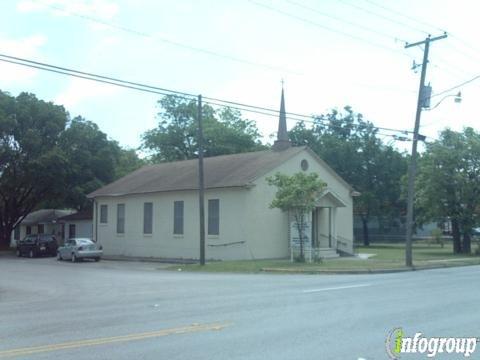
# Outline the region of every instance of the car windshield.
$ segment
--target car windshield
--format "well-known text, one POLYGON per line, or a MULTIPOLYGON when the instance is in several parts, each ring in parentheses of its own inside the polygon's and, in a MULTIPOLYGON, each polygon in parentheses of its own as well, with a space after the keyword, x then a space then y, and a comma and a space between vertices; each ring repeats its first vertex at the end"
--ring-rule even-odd
POLYGON ((94 244, 91 240, 85 239, 77 239, 76 241, 78 245, 92 245, 94 244))

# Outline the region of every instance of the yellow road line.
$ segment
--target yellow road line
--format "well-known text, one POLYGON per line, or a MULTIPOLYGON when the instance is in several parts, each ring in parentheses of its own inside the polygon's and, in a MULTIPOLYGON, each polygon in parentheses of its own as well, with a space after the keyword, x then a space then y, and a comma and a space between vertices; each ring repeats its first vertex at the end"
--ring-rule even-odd
POLYGON ((15 349, 0 351, 0 358, 22 356, 45 352, 49 352, 61 350, 108 344, 113 343, 134 341, 151 338, 160 337, 177 334, 181 334, 205 331, 221 330, 230 324, 225 323, 215 323, 211 324, 202 324, 204 325, 195 324, 187 326, 174 328, 164 329, 156 331, 109 337, 82 340, 32 347, 19 348, 15 349))

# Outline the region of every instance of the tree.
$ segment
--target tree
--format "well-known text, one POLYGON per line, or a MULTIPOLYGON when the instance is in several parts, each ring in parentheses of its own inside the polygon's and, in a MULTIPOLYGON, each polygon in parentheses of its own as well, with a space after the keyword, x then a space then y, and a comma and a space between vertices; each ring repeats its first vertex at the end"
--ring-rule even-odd
POLYGON ((333 109, 329 114, 314 116, 314 125, 308 129, 303 122, 299 122, 288 134, 294 145, 307 145, 324 160, 357 191, 362 194, 354 201, 354 212, 361 218, 363 229, 363 239, 364 245, 369 245, 369 223, 374 216, 379 220, 385 219, 391 220, 399 216, 404 206, 401 196, 400 178, 407 172, 407 164, 405 156, 391 147, 384 144, 378 137, 378 130, 372 123, 365 120, 361 114, 356 113, 349 107, 345 107, 343 113, 333 109))
POLYGON ((300 253, 298 261, 305 262, 304 249, 304 230, 306 223, 306 215, 312 212, 315 207, 319 196, 326 186, 324 182, 318 178, 317 173, 306 174, 302 172, 289 176, 281 173, 277 173, 272 177, 267 178, 268 185, 277 186, 277 191, 274 199, 270 205, 270 208, 278 208, 283 211, 292 213, 298 230, 300 247, 300 253))
POLYGON ((423 223, 427 221, 450 221, 452 225, 452 234, 455 253, 471 253, 471 237, 472 229, 479 224, 480 218, 480 133, 476 132, 471 128, 466 128, 461 132, 457 132, 447 129, 442 132, 438 141, 426 145, 426 150, 419 162, 419 170, 416 183, 416 223, 423 223))
POLYGON ((65 172, 67 161, 63 153, 58 146, 59 140, 68 118, 65 108, 38 99, 32 94, 22 93, 16 97, 0 91, 0 244, 5 246, 9 244, 11 233, 15 226, 42 201, 59 196, 59 192, 65 179, 65 172))
MULTIPOLYGON (((143 134, 143 149, 151 152, 153 161, 173 161, 197 158, 198 145, 197 106, 196 101, 176 96, 166 96, 159 101, 162 111, 158 114, 159 124, 157 128, 150 130, 143 134)), ((242 119, 240 112, 227 108, 217 111, 208 105, 203 105, 202 112, 205 156, 212 156, 260 150, 264 148, 260 141, 260 135, 254 122, 242 119)))
POLYGON ((10 240, 10 235, 15 226, 23 220, 32 211, 42 207, 67 207, 81 209, 89 205, 86 195, 90 192, 141 166, 143 161, 139 159, 134 151, 121 148, 116 141, 109 140, 105 134, 99 130, 97 125, 80 117, 69 120, 69 116, 63 107, 39 100, 33 94, 23 93, 16 98, 0 91, 0 244, 7 246, 10 240))
POLYGON ((136 170, 142 166, 146 164, 146 161, 140 158, 139 157, 134 149, 129 149, 123 148, 117 145, 118 151, 117 150, 115 173, 115 179, 120 178, 136 170))
POLYGON ((138 157, 134 150, 126 150, 120 147, 116 141, 108 139, 107 135, 101 131, 96 124, 81 117, 76 117, 67 123, 66 129, 61 134, 59 140, 59 147, 63 152, 68 163, 66 170, 66 179, 62 191, 62 197, 55 199, 49 199, 43 206, 48 207, 65 207, 79 210, 92 205, 86 197, 87 194, 140 167, 143 163, 138 157))

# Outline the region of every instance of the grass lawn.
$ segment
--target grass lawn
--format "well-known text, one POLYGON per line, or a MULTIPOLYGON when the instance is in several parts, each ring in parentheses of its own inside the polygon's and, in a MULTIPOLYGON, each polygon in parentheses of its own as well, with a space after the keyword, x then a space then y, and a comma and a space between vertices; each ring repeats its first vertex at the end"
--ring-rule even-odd
MULTIPOLYGON (((357 253, 377 254, 369 259, 360 259, 356 257, 344 257, 333 259, 326 259, 319 263, 293 263, 286 259, 278 260, 255 260, 233 261, 219 261, 209 262, 203 267, 198 264, 180 265, 173 265, 168 269, 180 271, 232 272, 257 273, 269 268, 281 272, 299 272, 346 271, 360 271, 381 270, 400 269, 405 268, 405 247, 401 244, 374 244, 368 247, 361 246, 356 248, 357 253)), ((413 250, 414 267, 455 266, 461 265, 480 264, 480 256, 466 255, 453 255, 452 244, 448 243, 443 247, 436 244, 414 243, 413 250)))

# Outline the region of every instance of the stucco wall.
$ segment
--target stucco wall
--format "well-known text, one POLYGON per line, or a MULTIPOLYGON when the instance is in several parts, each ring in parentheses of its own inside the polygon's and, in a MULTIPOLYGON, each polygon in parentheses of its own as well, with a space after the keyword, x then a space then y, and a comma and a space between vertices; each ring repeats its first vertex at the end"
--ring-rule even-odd
MULTIPOLYGON (((276 189, 268 185, 265 178, 277 172, 292 174, 301 171, 300 162, 305 158, 309 163, 308 172, 317 172, 322 180, 328 183, 328 188, 337 194, 347 206, 337 210, 337 234, 352 243, 353 235, 352 200, 349 187, 338 180, 307 151, 303 151, 277 168, 256 180, 250 188, 211 189, 205 192, 205 209, 206 231, 208 226, 208 199, 220 199, 220 236, 206 236, 206 259, 244 259, 281 258, 289 256, 289 223, 287 214, 277 209, 270 209, 269 205, 274 197, 276 189)), ((196 191, 181 191, 127 196, 123 197, 101 197, 96 199, 97 204, 94 208, 99 212, 101 205, 108 205, 108 223, 95 226, 98 233, 98 242, 103 246, 105 255, 170 258, 199 259, 199 234, 198 195, 196 191), (173 235, 173 215, 174 201, 184 200, 184 235, 173 235), (143 234, 143 207, 145 202, 153 202, 153 232, 150 236, 143 234), (117 204, 125 203, 125 234, 116 234, 117 204)), ((100 220, 99 214, 94 214, 94 219, 100 220)))
POLYGON ((75 221, 66 222, 65 225, 65 237, 68 238, 69 236, 69 228, 70 224, 74 224, 75 226, 75 237, 78 238, 87 238, 92 239, 93 233, 93 225, 91 220, 77 220, 75 221))
MULTIPOLYGON (((285 257, 289 255, 289 239, 287 215, 276 209, 269 209, 269 205, 275 196, 276 188, 267 184, 266 178, 273 175, 277 172, 290 175, 303 171, 300 164, 303 159, 308 161, 309 167, 306 173, 316 172, 323 181, 327 183, 327 187, 339 196, 346 206, 337 209, 336 220, 336 234, 348 241, 348 246, 353 252, 353 204, 349 186, 343 183, 333 175, 308 152, 303 151, 275 169, 255 181, 255 185, 247 195, 247 223, 249 227, 249 236, 252 252, 256 258, 266 258, 285 257)), ((328 234, 328 228, 320 232, 328 234)))
MULTIPOLYGON (((97 227, 98 235, 98 241, 103 247, 105 255, 170 258, 199 259, 199 237, 198 196, 197 192, 189 191, 150 194, 146 195, 133 195, 124 197, 96 198, 98 212, 103 204, 108 205, 108 224, 99 223, 97 227), (184 201, 184 235, 173 235, 174 201, 184 201), (153 227, 151 235, 143 234, 143 207, 145 202, 153 202, 153 227), (117 234, 116 229, 117 204, 125 203, 125 234, 117 234)), ((233 243, 245 241, 244 215, 245 189, 220 189, 206 191, 205 198, 205 208, 206 232, 208 223, 208 199, 219 199, 220 213, 220 227, 218 236, 206 235, 206 259, 243 259, 247 257, 245 244, 240 244, 225 245, 233 243), (210 246, 212 245, 224 245, 226 246, 210 246)), ((101 217, 94 215, 94 219, 101 217)))

